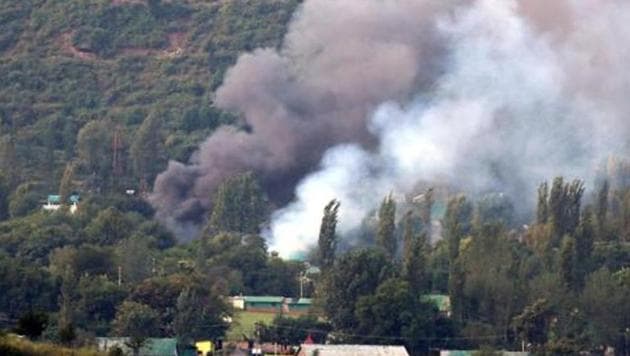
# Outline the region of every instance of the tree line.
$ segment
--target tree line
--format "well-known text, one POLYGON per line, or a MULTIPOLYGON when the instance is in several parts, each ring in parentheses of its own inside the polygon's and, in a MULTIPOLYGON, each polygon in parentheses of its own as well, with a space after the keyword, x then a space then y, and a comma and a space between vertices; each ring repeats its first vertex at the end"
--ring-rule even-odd
POLYGON ((336 248, 339 238, 334 231, 340 202, 333 201, 325 207, 316 255, 322 267, 322 275, 317 288, 317 299, 321 310, 332 327, 329 339, 346 343, 404 344, 414 354, 423 354, 432 349, 488 349, 526 350, 539 354, 576 354, 582 351, 603 352, 606 347, 614 347, 621 355, 628 351, 630 312, 627 301, 630 294, 630 241, 626 232, 628 219, 627 211, 628 187, 617 184, 613 191, 609 180, 601 179, 597 191, 584 207, 584 183, 578 179, 568 182, 557 176, 550 185, 546 181, 539 186, 534 221, 523 227, 514 226, 514 205, 503 195, 492 194, 473 200, 461 194, 448 198, 445 214, 441 220, 442 239, 430 245, 427 239, 431 234, 430 212, 435 201, 432 188, 426 191, 421 201, 407 211, 396 213, 397 205, 391 195, 385 198, 377 212, 378 220, 373 244, 341 253, 336 248), (431 294, 447 294, 450 298, 450 315, 443 314, 425 297, 431 294))

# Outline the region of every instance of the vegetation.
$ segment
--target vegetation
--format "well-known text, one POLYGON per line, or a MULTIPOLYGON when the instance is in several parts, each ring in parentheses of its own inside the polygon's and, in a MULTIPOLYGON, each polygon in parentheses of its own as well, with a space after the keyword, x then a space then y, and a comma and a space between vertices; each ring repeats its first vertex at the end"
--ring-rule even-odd
POLYGON ((516 213, 531 210, 528 201, 513 201, 499 192, 478 196, 456 195, 444 198, 427 189, 421 203, 401 204, 390 194, 356 235, 357 247, 341 244, 336 230, 341 201, 333 200, 324 207, 318 243, 308 262, 321 268, 321 273, 313 278, 315 306, 312 314, 294 318, 247 312, 234 313, 224 296, 241 294, 297 297, 308 266, 302 262, 284 260, 270 250, 261 234, 272 208, 253 173, 227 178, 211 199, 214 207, 198 240, 177 244, 171 232, 157 222, 144 194, 169 159, 188 160, 197 144, 220 125, 245 125, 239 118, 212 105, 212 94, 239 53, 259 47, 278 46, 299 0, 168 1, 78 0, 0 0, 0 71, 4 77, 0 86, 0 327, 27 337, 0 336, 0 354, 34 355, 63 354, 98 355, 88 348, 94 336, 129 335, 129 346, 137 352, 148 337, 175 337, 185 342, 197 339, 255 337, 285 345, 299 343, 309 335, 317 342, 403 344, 414 354, 422 354, 433 348, 474 348, 491 355, 495 349, 520 349, 524 343, 532 353, 573 354, 584 351, 600 352, 605 345, 627 353, 630 321, 630 191, 629 180, 602 173, 592 198, 581 180, 567 182, 561 177, 539 185, 535 213, 523 218, 516 213), (428 294, 450 295, 451 312, 440 310, 424 297, 428 294), (59 195, 64 206, 56 211, 43 211, 41 207, 49 194, 59 195), (439 232, 432 212, 437 204, 447 205, 439 232), (66 201, 77 192, 82 196, 78 211, 71 214, 66 201))
POLYGON ((20 338, 15 335, 5 335, 0 337, 0 354, 12 356, 46 356, 50 355, 69 356, 104 356, 107 355, 90 348, 66 348, 50 343, 33 342, 26 339, 20 338))

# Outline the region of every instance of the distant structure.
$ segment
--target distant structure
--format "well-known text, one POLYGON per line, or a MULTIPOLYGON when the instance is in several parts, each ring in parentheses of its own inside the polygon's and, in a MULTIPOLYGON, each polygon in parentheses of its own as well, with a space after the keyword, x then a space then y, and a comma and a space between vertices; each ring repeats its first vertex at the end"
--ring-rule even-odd
POLYGON ((410 356, 404 346, 376 345, 342 345, 302 344, 297 355, 300 356, 410 356))
MULTIPOLYGON (((46 202, 43 204, 42 208, 47 211, 56 211, 61 208, 62 204, 60 195, 48 195, 46 202)), ((78 210, 78 205, 81 197, 77 194, 73 194, 68 197, 67 203, 70 207, 69 208, 70 213, 73 214, 78 210)))
POLYGON ((237 296, 229 298, 233 307, 238 310, 243 310, 265 312, 274 312, 293 313, 297 314, 308 313, 312 304, 312 299, 308 298, 293 298, 274 296, 237 296))

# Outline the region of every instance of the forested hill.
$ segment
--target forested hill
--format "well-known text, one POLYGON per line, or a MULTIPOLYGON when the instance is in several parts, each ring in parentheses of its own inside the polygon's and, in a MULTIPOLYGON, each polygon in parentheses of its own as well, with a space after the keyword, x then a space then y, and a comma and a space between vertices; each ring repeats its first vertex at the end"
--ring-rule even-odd
POLYGON ((30 196, 21 214, 36 208, 36 198, 57 192, 64 172, 72 173, 73 189, 85 192, 110 192, 114 187, 137 188, 146 183, 149 187, 156 173, 163 169, 168 159, 186 160, 199 142, 220 124, 234 123, 234 117, 213 108, 212 93, 221 83, 226 69, 234 63, 239 53, 261 47, 279 45, 289 19, 300 0, 235 0, 225 1, 203 0, 168 1, 152 0, 0 0, 0 136, 0 167, 8 183, 9 193, 19 190, 30 196))
POLYGON ((193 304, 211 293, 204 301, 213 305, 208 314, 193 313, 219 326, 204 338, 225 332, 222 316, 227 306, 216 296, 243 293, 256 294, 295 295, 300 264, 269 256, 262 237, 226 234, 185 245, 176 245, 173 235, 153 220, 153 210, 137 191, 150 188, 156 174, 164 169, 169 159, 186 161, 199 143, 221 124, 238 124, 234 117, 213 107, 212 95, 239 54, 260 47, 277 47, 300 0, 163 0, 0 0, 0 291, 0 354, 5 354, 2 330, 13 330, 19 322, 37 319, 35 334, 19 328, 17 332, 33 336, 43 333, 46 340, 71 344, 82 335, 113 335, 130 335, 125 323, 114 323, 116 313, 150 316, 148 334, 155 336, 172 336, 175 330, 196 330, 187 318, 176 326, 174 310, 183 292, 193 304), (78 212, 68 213, 71 197, 80 198, 78 212), (48 202, 59 208, 56 212, 41 209, 48 202), (193 267, 204 272, 191 274, 193 267))

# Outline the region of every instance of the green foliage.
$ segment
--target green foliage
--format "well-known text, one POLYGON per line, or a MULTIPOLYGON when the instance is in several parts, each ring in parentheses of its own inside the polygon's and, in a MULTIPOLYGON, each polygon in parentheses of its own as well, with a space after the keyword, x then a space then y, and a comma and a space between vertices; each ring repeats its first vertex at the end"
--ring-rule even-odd
POLYGON ((150 307, 144 304, 128 301, 124 301, 117 309, 114 321, 113 322, 113 330, 116 335, 129 337, 142 338, 147 338, 156 334, 159 318, 157 312, 150 307))
POLYGON ((575 244, 574 240, 570 235, 565 235, 562 241, 562 245, 560 250, 559 263, 559 270, 566 287, 573 290, 577 288, 576 273, 576 267, 575 244))
POLYGON ((20 184, 12 196, 9 205, 10 216, 14 218, 24 216, 39 208, 40 200, 42 196, 40 188, 37 184, 31 182, 20 184))
POLYGON ((35 339, 41 336, 48 323, 48 317, 45 313, 39 312, 34 312, 30 311, 21 316, 18 320, 15 330, 16 333, 29 337, 31 339, 35 339))
POLYGON ((546 299, 542 298, 537 300, 532 304, 527 306, 523 309, 522 313, 514 317, 512 323, 522 340, 533 345, 534 348, 539 348, 547 342, 547 334, 549 330, 549 325, 552 320, 553 314, 546 299))
POLYGON ((4 175, 0 174, 0 221, 3 221, 9 218, 9 198, 10 192, 7 180, 4 175))
POLYGON ((110 245, 115 243, 124 239, 132 234, 132 223, 128 216, 113 208, 110 208, 100 211, 97 216, 92 220, 85 230, 87 236, 91 242, 104 245, 110 245))
POLYGON ((91 121, 81 128, 77 137, 77 154, 85 173, 93 175, 93 184, 98 187, 103 183, 104 178, 108 176, 111 171, 111 154, 110 147, 112 140, 112 128, 110 123, 101 120, 97 121, 91 121))
POLYGON ((50 269, 55 275, 62 276, 68 272, 74 277, 85 275, 106 275, 113 276, 115 272, 113 256, 109 249, 93 245, 82 245, 77 248, 67 246, 53 251, 50 258, 50 269))
POLYGON ((437 316, 437 310, 433 305, 421 303, 417 293, 411 289, 408 283, 400 279, 392 278, 381 283, 372 295, 358 297, 355 313, 358 321, 357 334, 365 336, 364 342, 389 344, 396 343, 405 343, 413 354, 426 353, 429 347, 428 339, 434 335, 433 323, 437 316))
POLYGON ((0 336, 0 354, 10 356, 47 356, 51 355, 66 356, 104 356, 104 354, 90 348, 85 347, 81 348, 68 348, 55 344, 50 343, 34 342, 10 334, 5 336, 0 336))
POLYGON ((460 303, 461 311, 465 319, 472 321, 481 322, 491 325, 493 334, 507 337, 510 319, 524 304, 524 288, 520 288, 518 283, 519 277, 517 273, 518 253, 508 239, 506 231, 499 225, 485 225, 475 231, 471 239, 467 240, 457 261, 454 278, 453 294, 450 299, 456 313, 456 303, 460 303))
MULTIPOLYGON (((224 73, 241 52, 256 48, 279 45, 290 17, 299 2, 294 0, 269 2, 265 0, 217 2, 195 0, 184 2, 125 2, 68 0, 34 1, 0 1, 0 70, 7 78, 0 83, 0 96, 3 104, 0 113, 0 128, 3 135, 0 147, 0 167, 6 174, 12 191, 18 182, 41 181, 46 184, 47 193, 57 190, 66 163, 76 159, 78 163, 75 179, 80 186, 100 192, 114 189, 110 175, 113 155, 112 128, 120 124, 125 141, 136 136, 137 127, 149 113, 162 112, 169 118, 159 129, 164 140, 170 135, 175 139, 152 152, 161 159, 153 163, 156 171, 168 159, 188 160, 197 144, 221 124, 235 124, 235 117, 216 108, 208 98, 211 91, 222 83, 224 73)), ((121 158, 127 168, 118 181, 138 183, 129 161, 129 147, 125 144, 121 151, 121 158)))
POLYGON ((213 200, 213 207, 208 226, 208 231, 215 231, 238 232, 255 234, 259 232, 260 226, 266 218, 268 213, 268 203, 258 183, 252 173, 247 173, 229 179, 220 185, 213 200))
POLYGON ((336 227, 337 223, 337 216, 340 202, 334 199, 325 206, 318 239, 318 257, 321 267, 325 269, 328 269, 333 266, 335 260, 337 245, 336 227))
POLYGON ((142 180, 151 182, 154 178, 164 166, 164 157, 160 157, 159 154, 164 151, 164 144, 161 135, 161 113, 153 113, 148 116, 144 120, 136 132, 130 148, 130 155, 136 176, 142 180))
POLYGON ((110 329, 110 324, 116 315, 116 309, 123 301, 127 295, 126 290, 105 276, 84 276, 80 278, 77 287, 78 300, 76 306, 77 324, 84 329, 93 332, 97 335, 105 335, 109 333, 110 329))
POLYGON ((346 331, 351 333, 359 325, 355 315, 356 304, 360 297, 373 294, 381 283, 394 275, 395 269, 391 261, 381 250, 371 249, 364 250, 352 251, 340 257, 336 262, 333 268, 327 270, 319 286, 319 294, 324 312, 334 329, 341 332, 346 331))
POLYGON ((427 258, 425 249, 426 245, 426 236, 424 232, 418 236, 414 236, 411 211, 406 216, 404 222, 404 228, 403 239, 404 245, 403 250, 402 273, 412 291, 419 292, 425 290, 427 286, 426 279, 426 262, 427 258))
POLYGON ((624 272, 612 273, 606 269, 602 268, 591 274, 587 279, 586 284, 580 302, 581 309, 588 321, 589 319, 592 326, 590 331, 596 343, 602 343, 610 345, 614 345, 619 337, 623 335, 630 320, 630 307, 627 302, 628 295, 630 295, 630 282, 627 278, 625 279, 620 278, 624 272))
POLYGON ((548 201, 549 217, 552 227, 553 238, 552 243, 553 246, 559 246, 561 240, 565 234, 573 235, 578 227, 580 215, 581 200, 584 190, 584 186, 582 181, 578 180, 565 184, 562 177, 556 177, 553 182, 548 201))
POLYGON ((0 291, 0 310, 4 313, 13 318, 17 318, 27 311, 51 311, 55 310, 56 304, 56 297, 59 291, 57 283, 45 269, 30 264, 17 258, 12 258, 0 253, 0 291))
POLYGON ((206 288, 199 286, 191 288, 187 288, 182 291, 178 297, 176 306, 177 310, 174 322, 174 330, 180 341, 187 342, 198 340, 216 339, 223 336, 228 328, 225 318, 230 316, 230 312, 228 307, 223 301, 220 296, 213 293, 206 288))
POLYGON ((454 261, 459 256, 460 242, 470 231, 471 227, 472 209, 472 205, 467 201, 465 196, 461 195, 450 199, 448 202, 447 208, 444 219, 444 238, 448 241, 449 247, 449 260, 454 261))
POLYGON ((398 244, 397 243, 397 238, 395 234, 396 220, 395 222, 396 208, 396 204, 391 195, 390 195, 383 200, 379 209, 378 218, 379 216, 379 222, 376 239, 378 246, 383 249, 390 259, 395 258, 397 251, 398 244))
POLYGON ((480 226, 484 224, 495 224, 500 223, 510 227, 514 220, 514 206, 507 196, 501 193, 485 194, 477 203, 474 220, 476 225, 480 226))
POLYGON ((547 182, 544 182, 539 185, 538 190, 538 195, 536 216, 536 220, 537 224, 547 224, 549 217, 549 210, 548 199, 549 191, 547 182))
POLYGON ((458 322, 462 322, 464 315, 464 294, 463 290, 465 281, 465 274, 462 264, 458 259, 460 252, 460 241, 470 232, 471 226, 472 204, 466 200, 465 196, 460 196, 449 199, 444 219, 444 237, 448 243, 449 257, 449 273, 448 288, 452 306, 454 319, 458 322))
POLYGON ((315 316, 307 315, 294 318, 288 317, 281 315, 276 315, 270 325, 261 324, 259 328, 260 336, 261 340, 265 342, 273 342, 285 346, 299 345, 303 343, 309 335, 315 343, 324 343, 328 334, 331 330, 330 324, 320 321, 315 316))

